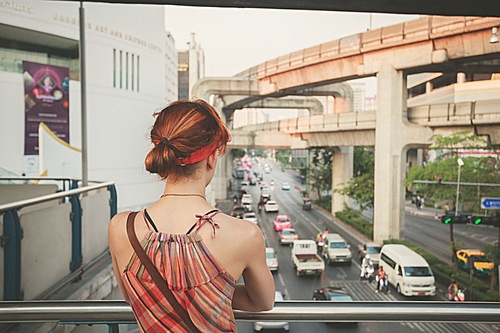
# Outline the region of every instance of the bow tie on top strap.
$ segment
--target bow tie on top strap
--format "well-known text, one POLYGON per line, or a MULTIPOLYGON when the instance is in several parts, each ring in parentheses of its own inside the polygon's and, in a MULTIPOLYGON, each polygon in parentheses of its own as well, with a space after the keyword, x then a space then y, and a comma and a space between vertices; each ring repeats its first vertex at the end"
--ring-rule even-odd
POLYGON ((215 222, 213 221, 213 217, 222 211, 219 210, 207 215, 195 215, 196 218, 198 218, 196 231, 197 231, 207 222, 211 224, 212 228, 212 238, 215 238, 215 232, 216 228, 219 228, 219 225, 215 222))

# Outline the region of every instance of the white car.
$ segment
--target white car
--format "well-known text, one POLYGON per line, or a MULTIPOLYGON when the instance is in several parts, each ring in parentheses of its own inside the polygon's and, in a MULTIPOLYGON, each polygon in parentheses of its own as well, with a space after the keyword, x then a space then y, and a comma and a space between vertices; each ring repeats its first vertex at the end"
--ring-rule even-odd
POLYGON ((263 188, 267 188, 269 187, 268 183, 261 181, 259 184, 261 189, 263 188))
POLYGON ((275 201, 269 200, 264 206, 265 212, 277 212, 279 211, 279 207, 277 203, 275 201))
MULTIPOLYGON (((260 331, 263 329, 279 329, 289 332, 290 328, 289 322, 271 321, 267 321, 263 322, 255 322, 253 323, 253 327, 254 331, 260 331)), ((282 301, 286 299, 286 295, 283 295, 280 291, 276 291, 275 294, 275 301, 282 301)))
POLYGON ((282 184, 282 190, 290 190, 290 184, 285 182, 285 183, 282 184))
POLYGON ((283 244, 292 244, 294 241, 299 239, 299 237, 296 232, 295 229, 291 228, 286 228, 280 231, 280 243, 283 244))
POLYGON ((249 212, 244 214, 243 219, 247 220, 256 224, 258 224, 258 220, 254 212, 249 212))
POLYGON ((270 271, 278 271, 279 267, 278 259, 275 250, 271 247, 266 247, 266 259, 267 265, 270 271))

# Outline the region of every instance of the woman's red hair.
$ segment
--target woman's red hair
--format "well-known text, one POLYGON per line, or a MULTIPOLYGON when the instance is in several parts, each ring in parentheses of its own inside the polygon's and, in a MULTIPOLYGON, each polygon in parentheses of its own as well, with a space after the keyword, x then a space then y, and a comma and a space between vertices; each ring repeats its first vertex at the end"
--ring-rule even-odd
POLYGON ((152 143, 155 145, 146 157, 145 162, 146 170, 152 173, 157 173, 162 179, 166 179, 170 175, 178 176, 182 175, 187 176, 192 172, 193 168, 192 166, 197 164, 182 166, 176 164, 178 159, 183 159, 187 158, 194 152, 202 148, 215 143, 221 157, 225 152, 227 143, 230 138, 229 132, 217 113, 209 104, 202 100, 194 101, 177 101, 172 103, 159 112, 153 113, 156 120, 152 128, 150 135, 152 143))

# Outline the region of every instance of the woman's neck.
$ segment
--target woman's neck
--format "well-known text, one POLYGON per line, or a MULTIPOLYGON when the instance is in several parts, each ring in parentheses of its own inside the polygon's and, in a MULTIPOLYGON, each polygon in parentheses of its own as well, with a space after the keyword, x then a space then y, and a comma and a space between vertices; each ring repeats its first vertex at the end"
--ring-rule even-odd
POLYGON ((175 182, 169 182, 167 178, 167 182, 163 194, 196 194, 204 196, 205 194, 205 185, 202 179, 180 179, 175 182))

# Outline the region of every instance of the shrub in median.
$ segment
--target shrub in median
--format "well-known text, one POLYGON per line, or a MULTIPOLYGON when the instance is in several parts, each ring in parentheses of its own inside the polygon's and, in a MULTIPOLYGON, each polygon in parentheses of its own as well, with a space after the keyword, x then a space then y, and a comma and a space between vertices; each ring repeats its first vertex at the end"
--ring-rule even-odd
POLYGON ((357 212, 351 209, 347 209, 343 211, 335 213, 336 217, 355 228, 355 229, 364 234, 371 239, 373 239, 373 229, 372 225, 363 218, 359 216, 357 212))

